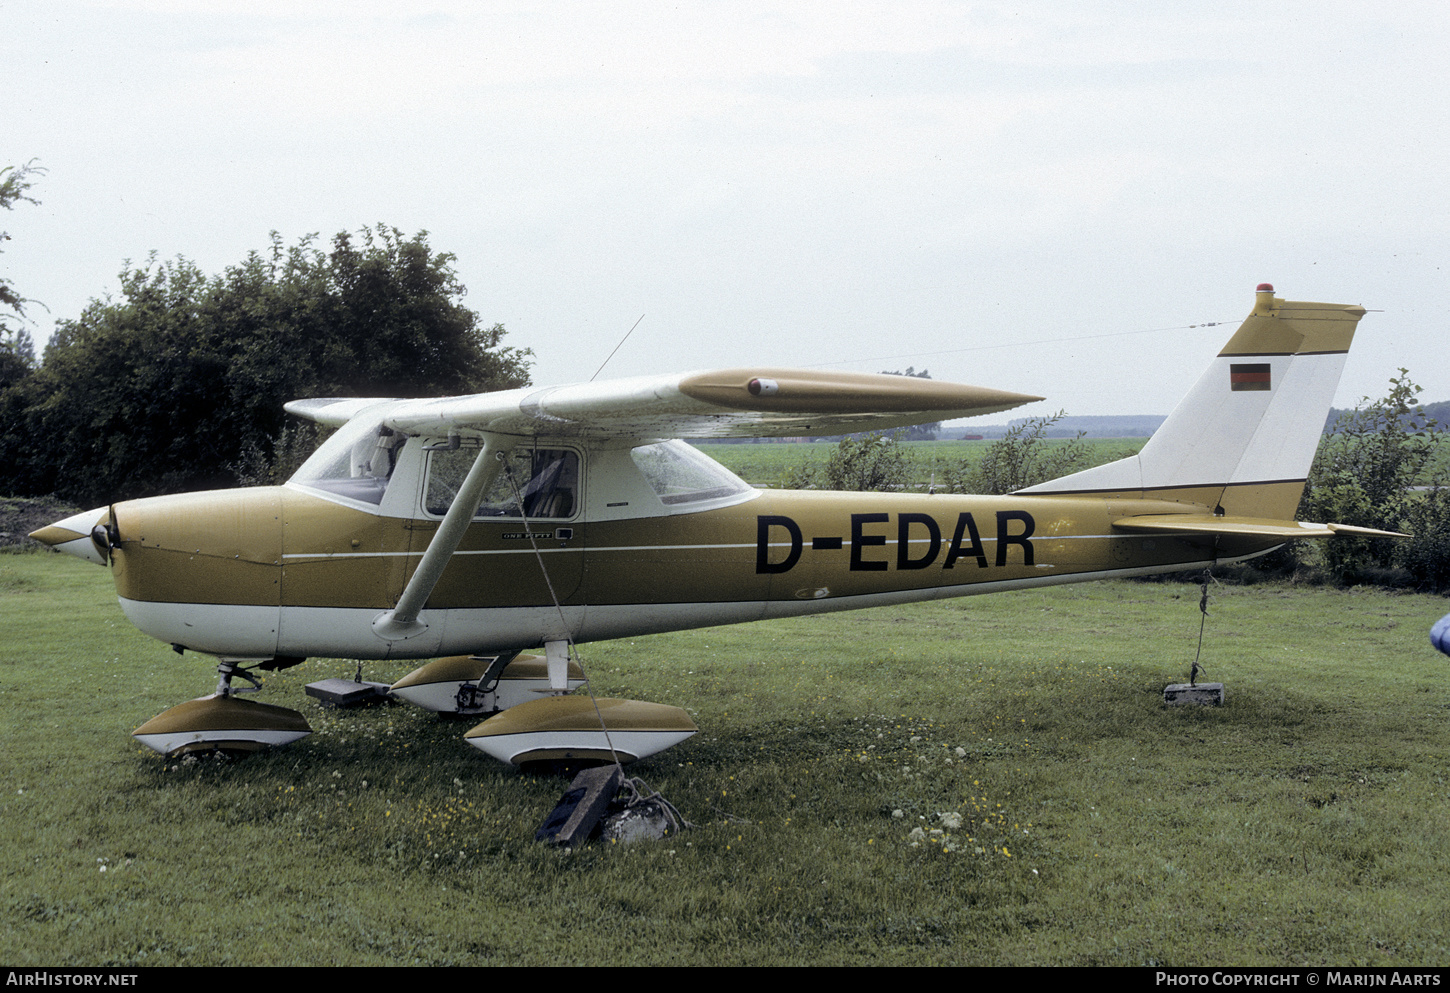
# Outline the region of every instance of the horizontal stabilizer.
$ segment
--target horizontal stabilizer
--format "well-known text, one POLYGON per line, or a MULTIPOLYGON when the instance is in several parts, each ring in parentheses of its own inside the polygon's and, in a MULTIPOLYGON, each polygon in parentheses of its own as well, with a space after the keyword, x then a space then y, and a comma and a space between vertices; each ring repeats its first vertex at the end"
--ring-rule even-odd
POLYGON ((1412 537, 1409 534, 1349 525, 1330 523, 1325 526, 1337 535, 1350 536, 1377 537, 1412 537))
POLYGON ((1336 535, 1371 537, 1409 537, 1402 533, 1338 524, 1323 524, 1238 516, 1200 514, 1147 515, 1120 519, 1113 522, 1113 528, 1126 531, 1161 534, 1207 534, 1270 538, 1278 538, 1283 540, 1332 537, 1336 535))

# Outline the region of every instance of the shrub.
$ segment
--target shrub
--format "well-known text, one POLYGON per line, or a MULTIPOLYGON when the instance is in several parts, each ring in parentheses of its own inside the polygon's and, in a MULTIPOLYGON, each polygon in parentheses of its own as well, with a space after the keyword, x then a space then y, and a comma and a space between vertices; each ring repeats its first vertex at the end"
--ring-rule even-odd
MULTIPOLYGON (((1434 420, 1426 416, 1416 397, 1421 392, 1402 367, 1385 397, 1372 401, 1365 397, 1353 412, 1340 416, 1335 433, 1322 439, 1303 493, 1298 511, 1300 519, 1397 531, 1405 529, 1418 502, 1411 490, 1434 459, 1441 435, 1434 420)), ((1330 580, 1342 585, 1393 578, 1393 569, 1405 552, 1403 540, 1336 537, 1320 550, 1330 580)))
POLYGON ((1437 592, 1450 590, 1450 491, 1437 485, 1409 506, 1405 523, 1413 538, 1401 542, 1399 561, 1421 588, 1437 592))
POLYGON ((843 438, 823 467, 807 463, 789 469, 781 479, 781 487, 788 489, 816 489, 863 491, 890 491, 905 489, 912 480, 912 456, 902 443, 901 432, 889 435, 875 434, 843 438))
POLYGON ((1005 494, 1087 468, 1093 455, 1081 441, 1084 431, 1067 441, 1049 441, 1044 433, 1066 414, 1061 410, 1050 416, 1029 419, 1012 427, 1002 439, 990 445, 978 463, 969 469, 965 466, 948 476, 948 483, 955 491, 993 494, 1005 494))

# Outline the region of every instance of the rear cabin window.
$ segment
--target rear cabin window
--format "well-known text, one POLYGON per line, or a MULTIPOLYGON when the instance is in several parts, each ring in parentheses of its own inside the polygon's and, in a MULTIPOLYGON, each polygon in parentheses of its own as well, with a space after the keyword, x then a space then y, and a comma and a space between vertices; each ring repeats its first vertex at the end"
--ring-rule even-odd
POLYGON ((676 440, 633 448, 630 452, 634 462, 663 504, 673 506, 711 501, 751 492, 751 487, 724 467, 685 442, 676 440))
MULTIPOLYGON (((574 516, 579 502, 579 459, 577 453, 568 449, 521 448, 510 450, 505 466, 484 496, 474 514, 475 518, 518 518, 522 515, 531 519, 565 519, 574 516)), ((425 508, 430 515, 445 516, 479 454, 478 448, 460 448, 452 451, 438 450, 430 453, 425 508)))

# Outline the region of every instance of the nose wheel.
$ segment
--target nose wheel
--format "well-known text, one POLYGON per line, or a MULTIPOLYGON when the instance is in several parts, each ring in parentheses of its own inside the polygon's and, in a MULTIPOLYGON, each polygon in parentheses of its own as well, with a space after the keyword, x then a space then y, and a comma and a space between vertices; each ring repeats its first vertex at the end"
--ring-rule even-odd
POLYGON ((239 662, 224 659, 219 662, 217 669, 219 678, 215 692, 215 696, 220 698, 231 697, 238 694, 259 692, 262 684, 244 667, 239 662), (252 685, 243 687, 232 687, 232 679, 238 675, 252 685))
MULTIPOLYGON (((262 685, 239 660, 221 659, 217 668, 219 678, 214 694, 178 705, 156 716, 136 730, 133 735, 140 743, 168 757, 205 752, 247 753, 291 743, 311 733, 311 728, 301 713, 292 709, 240 698, 241 694, 257 693, 262 685), (238 676, 251 685, 234 687, 233 680, 238 676)), ((251 668, 268 666, 264 661, 251 668)))

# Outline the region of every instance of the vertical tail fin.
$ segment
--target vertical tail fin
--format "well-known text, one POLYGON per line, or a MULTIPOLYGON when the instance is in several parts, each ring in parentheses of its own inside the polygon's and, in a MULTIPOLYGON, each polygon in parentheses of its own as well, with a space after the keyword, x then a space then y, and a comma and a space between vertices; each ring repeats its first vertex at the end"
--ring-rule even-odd
POLYGON ((1189 393, 1137 455, 1024 489, 1023 493, 1100 493, 1106 496, 1143 497, 1193 504, 1223 515, 1293 520, 1358 321, 1366 311, 1358 306, 1285 301, 1274 296, 1272 285, 1259 285, 1253 310, 1189 393))

